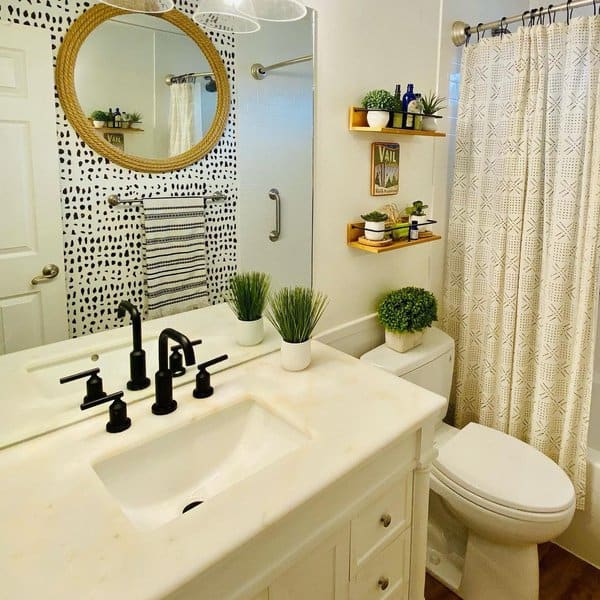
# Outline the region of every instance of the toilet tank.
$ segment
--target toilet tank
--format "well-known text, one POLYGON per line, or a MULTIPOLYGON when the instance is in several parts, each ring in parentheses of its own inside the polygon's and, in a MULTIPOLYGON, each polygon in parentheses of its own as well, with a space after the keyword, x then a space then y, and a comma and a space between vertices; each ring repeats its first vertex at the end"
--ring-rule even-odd
MULTIPOLYGON (((454 360, 454 340, 445 333, 434 327, 430 327, 424 333, 423 342, 418 346, 404 353, 400 353, 384 345, 379 346, 361 356, 361 359, 444 397, 448 400, 451 388, 454 360)), ((447 404, 444 410, 443 418, 447 410, 447 404)))

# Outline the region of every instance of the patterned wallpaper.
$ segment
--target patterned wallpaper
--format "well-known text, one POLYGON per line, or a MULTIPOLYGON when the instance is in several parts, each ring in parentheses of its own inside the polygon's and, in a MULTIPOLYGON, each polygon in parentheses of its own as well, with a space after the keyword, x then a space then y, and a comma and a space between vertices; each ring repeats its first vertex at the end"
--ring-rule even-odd
MULTIPOLYGON (((67 313, 71 336, 79 336, 121 325, 115 314, 120 299, 128 299, 141 308, 144 298, 142 217, 140 206, 110 208, 105 200, 107 195, 117 192, 123 197, 159 195, 211 194, 220 189, 227 197, 226 203, 208 204, 206 209, 209 301, 215 303, 222 301, 222 294, 237 264, 236 211, 238 192, 235 131, 236 111, 234 60, 234 36, 209 31, 210 37, 225 63, 231 86, 232 106, 225 132, 213 150, 199 162, 179 171, 162 174, 135 173, 111 163, 86 146, 71 127, 55 96, 58 150, 60 165, 61 197, 67 290, 67 313)), ((67 0, 12 0, 0 3, 0 20, 44 28, 51 32, 53 57, 55 64, 57 50, 70 24, 93 3, 67 0)), ((178 5, 179 10, 191 17, 194 3, 182 0, 178 5)))

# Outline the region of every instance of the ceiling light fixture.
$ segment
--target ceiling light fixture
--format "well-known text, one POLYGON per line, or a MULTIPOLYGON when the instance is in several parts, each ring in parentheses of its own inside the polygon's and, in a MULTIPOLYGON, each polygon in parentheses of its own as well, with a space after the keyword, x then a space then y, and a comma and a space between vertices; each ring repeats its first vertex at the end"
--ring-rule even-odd
POLYGON ((284 22, 295 21, 303 18, 307 12, 307 7, 297 0, 237 0, 235 4, 238 12, 252 19, 276 22, 284 22))
POLYGON ((237 11, 237 6, 240 0, 199 0, 198 7, 193 16, 193 20, 204 28, 228 33, 243 34, 254 33, 260 29, 260 25, 252 18, 237 11))

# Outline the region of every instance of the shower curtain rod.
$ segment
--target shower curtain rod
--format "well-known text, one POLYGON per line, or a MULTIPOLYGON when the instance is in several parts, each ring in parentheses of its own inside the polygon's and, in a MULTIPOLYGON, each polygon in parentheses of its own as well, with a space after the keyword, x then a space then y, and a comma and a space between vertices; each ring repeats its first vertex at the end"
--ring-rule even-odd
POLYGON ((268 66, 264 66, 260 63, 256 63, 251 66, 251 73, 254 78, 260 80, 264 79, 269 71, 281 68, 287 66, 310 61, 313 59, 313 55, 307 55, 292 59, 287 60, 268 66))
POLYGON ((463 46, 470 35, 478 33, 482 33, 487 30, 501 28, 506 25, 520 21, 551 15, 559 12, 596 4, 598 0, 576 0, 555 6, 553 5, 532 9, 521 14, 491 22, 480 24, 475 27, 471 26, 464 22, 460 21, 454 22, 451 33, 451 37, 455 46, 463 46))
POLYGON ((203 77, 210 77, 214 76, 214 72, 203 72, 201 73, 195 72, 193 73, 182 74, 180 75, 168 74, 165 78, 165 83, 169 86, 177 82, 182 79, 203 77))

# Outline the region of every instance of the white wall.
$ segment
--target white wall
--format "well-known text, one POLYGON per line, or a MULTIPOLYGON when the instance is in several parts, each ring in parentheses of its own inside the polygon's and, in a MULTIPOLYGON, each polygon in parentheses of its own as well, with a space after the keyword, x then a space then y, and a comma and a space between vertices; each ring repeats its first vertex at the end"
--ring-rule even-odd
MULTIPOLYGON (((445 236, 447 207, 448 149, 453 147, 455 138, 438 139, 397 137, 349 132, 347 126, 347 107, 358 104, 363 94, 373 88, 394 89, 394 84, 413 82, 418 90, 440 89, 441 95, 447 95, 448 80, 458 54, 449 40, 450 23, 455 20, 477 22, 524 10, 528 0, 502 0, 483 4, 475 0, 424 0, 416 4, 386 0, 371 3, 361 0, 312 0, 311 5, 318 13, 315 166, 314 285, 329 295, 332 303, 321 324, 323 329, 356 319, 372 312, 378 296, 387 290, 407 285, 417 285, 429 288, 439 296, 442 287, 444 243, 436 242, 377 255, 346 247, 345 223, 358 220, 361 212, 376 208, 392 200, 403 206, 418 198, 431 205, 429 214, 440 222, 435 230, 445 236), (374 198, 369 195, 370 145, 373 141, 396 141, 400 143, 400 191, 397 197, 374 198)), ((443 128, 452 128, 452 121, 446 118, 443 128)))
POLYGON ((255 80, 249 70, 254 63, 268 65, 313 53, 312 10, 304 19, 290 23, 263 23, 260 31, 252 35, 238 36, 236 43, 236 94, 238 102, 237 132, 238 172, 240 195, 237 209, 239 262, 240 270, 261 270, 271 274, 273 288, 311 284, 311 261, 313 105, 313 67, 311 62, 302 63, 269 72, 264 80, 255 80), (275 242, 269 241, 269 234, 274 227, 275 202, 267 196, 271 188, 279 189, 281 197, 281 238, 275 242))

